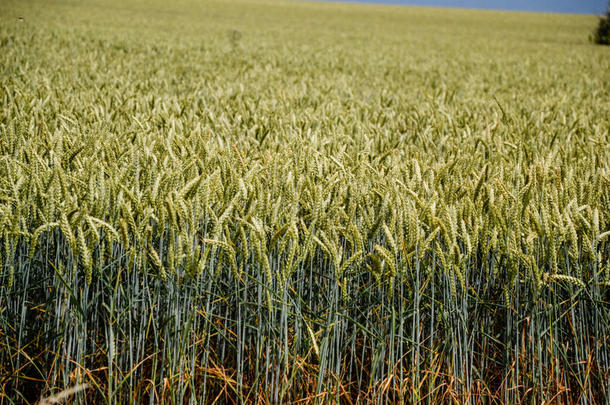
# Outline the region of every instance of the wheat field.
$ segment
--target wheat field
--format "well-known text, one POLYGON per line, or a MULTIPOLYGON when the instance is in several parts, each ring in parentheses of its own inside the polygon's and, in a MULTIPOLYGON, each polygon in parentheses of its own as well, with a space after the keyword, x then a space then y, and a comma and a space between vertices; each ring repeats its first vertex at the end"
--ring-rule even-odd
POLYGON ((555 403, 609 404, 610 388, 610 53, 586 40, 596 24, 595 16, 479 11, 277 0, 4 1, 0 5, 0 404, 32 403, 78 385, 69 403, 288 403, 465 403, 472 404, 555 403))

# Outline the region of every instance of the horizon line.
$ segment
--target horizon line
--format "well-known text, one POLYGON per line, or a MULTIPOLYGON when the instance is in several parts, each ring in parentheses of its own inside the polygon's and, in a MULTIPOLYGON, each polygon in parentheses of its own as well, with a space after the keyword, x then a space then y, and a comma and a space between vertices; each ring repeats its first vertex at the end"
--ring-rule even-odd
POLYGON ((555 11, 540 9, 513 9, 498 7, 481 7, 469 6, 447 5, 438 5, 404 2, 404 0, 304 0, 322 3, 331 3, 360 4, 386 6, 411 7, 460 10, 491 11, 499 11, 523 13, 552 14, 590 16, 595 16, 599 17, 604 15, 607 11, 597 12, 583 12, 561 11, 555 11))

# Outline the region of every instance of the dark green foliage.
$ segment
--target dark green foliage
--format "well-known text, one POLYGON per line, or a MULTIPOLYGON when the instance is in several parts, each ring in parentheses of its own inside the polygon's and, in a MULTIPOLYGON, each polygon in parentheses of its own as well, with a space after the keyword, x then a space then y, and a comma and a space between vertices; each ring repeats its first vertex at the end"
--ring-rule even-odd
POLYGON ((598 26, 595 31, 593 35, 592 40, 595 44, 606 45, 610 45, 610 4, 608 10, 605 15, 600 18, 598 26))

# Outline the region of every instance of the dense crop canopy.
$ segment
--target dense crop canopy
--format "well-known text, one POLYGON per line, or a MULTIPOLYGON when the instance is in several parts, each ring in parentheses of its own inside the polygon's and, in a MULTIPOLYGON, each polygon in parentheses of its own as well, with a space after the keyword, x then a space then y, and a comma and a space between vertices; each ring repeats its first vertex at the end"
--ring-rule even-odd
POLYGON ((610 65, 607 50, 586 43, 594 17, 294 2, 123 2, 108 0, 93 3, 3 3, 0 7, 0 276, 0 396, 31 401, 85 381, 93 386, 78 398, 124 403, 128 400, 269 401, 319 400, 520 402, 549 400, 601 402, 608 397, 610 256, 610 65))

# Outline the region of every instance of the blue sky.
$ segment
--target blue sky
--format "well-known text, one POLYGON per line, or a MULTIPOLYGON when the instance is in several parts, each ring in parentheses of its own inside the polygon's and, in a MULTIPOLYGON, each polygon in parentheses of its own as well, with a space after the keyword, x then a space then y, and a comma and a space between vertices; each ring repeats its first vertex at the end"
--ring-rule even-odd
POLYGON ((540 11, 566 13, 591 14, 604 14, 608 5, 608 0, 341 0, 344 1, 352 1, 376 3, 389 4, 397 4, 446 7, 474 8, 491 9, 511 10, 540 11))

